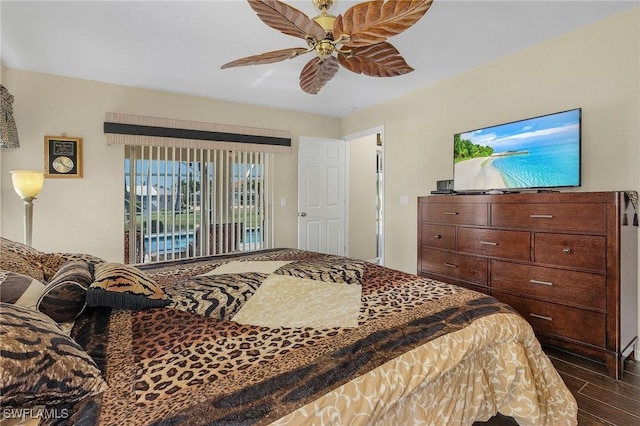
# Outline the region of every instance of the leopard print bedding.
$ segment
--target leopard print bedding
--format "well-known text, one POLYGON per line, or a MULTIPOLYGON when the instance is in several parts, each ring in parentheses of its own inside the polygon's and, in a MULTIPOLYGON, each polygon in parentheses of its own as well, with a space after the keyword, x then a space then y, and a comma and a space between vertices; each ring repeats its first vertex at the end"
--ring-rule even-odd
POLYGON ((124 311, 90 311, 75 324, 74 332, 102 369, 109 385, 99 419, 99 424, 114 425, 127 423, 144 424, 159 422, 170 424, 261 424, 277 418, 333 388, 429 340, 463 327, 475 318, 497 312, 513 312, 510 308, 490 298, 458 287, 352 259, 291 249, 279 249, 233 256, 171 262, 140 267, 164 289, 171 304, 167 307, 136 312, 124 311), (214 275, 212 271, 232 261, 250 262, 285 261, 273 274, 289 275, 319 281, 362 285, 359 326, 354 328, 307 328, 285 327, 273 328, 239 324, 230 320, 270 274, 249 272, 214 275))

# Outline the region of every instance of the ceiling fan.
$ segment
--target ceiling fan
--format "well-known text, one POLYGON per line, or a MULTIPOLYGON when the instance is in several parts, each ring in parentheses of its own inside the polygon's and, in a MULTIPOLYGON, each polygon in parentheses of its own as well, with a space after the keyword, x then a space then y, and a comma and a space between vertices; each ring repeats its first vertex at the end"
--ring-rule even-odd
POLYGON ((357 4, 351 7, 343 15, 333 16, 327 12, 336 0, 312 0, 321 13, 312 19, 297 9, 279 0, 247 0, 260 19, 269 26, 285 34, 300 38, 306 41, 307 47, 298 47, 272 51, 239 59, 222 65, 222 69, 241 66, 273 63, 294 58, 306 53, 315 52, 316 56, 305 65, 300 75, 300 86, 305 93, 316 94, 337 74, 340 65, 355 73, 376 77, 391 77, 405 74, 413 71, 395 47, 386 41, 387 38, 400 33, 415 24, 429 9, 434 0, 376 0, 357 4))

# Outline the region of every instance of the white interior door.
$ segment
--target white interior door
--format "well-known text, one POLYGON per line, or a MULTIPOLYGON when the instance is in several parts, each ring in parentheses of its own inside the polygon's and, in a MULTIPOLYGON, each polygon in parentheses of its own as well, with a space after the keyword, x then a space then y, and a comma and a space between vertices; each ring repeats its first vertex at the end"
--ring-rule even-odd
POLYGON ((346 142, 342 140, 307 137, 301 137, 299 141, 298 170, 298 247, 306 250, 339 255, 345 255, 346 192, 346 142))

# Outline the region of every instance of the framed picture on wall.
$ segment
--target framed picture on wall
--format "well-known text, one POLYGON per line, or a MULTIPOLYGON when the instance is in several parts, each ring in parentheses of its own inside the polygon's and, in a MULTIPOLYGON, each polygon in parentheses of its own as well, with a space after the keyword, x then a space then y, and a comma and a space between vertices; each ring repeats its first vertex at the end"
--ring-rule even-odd
POLYGON ((44 144, 45 162, 45 176, 51 178, 82 178, 82 138, 61 136, 45 136, 44 144))

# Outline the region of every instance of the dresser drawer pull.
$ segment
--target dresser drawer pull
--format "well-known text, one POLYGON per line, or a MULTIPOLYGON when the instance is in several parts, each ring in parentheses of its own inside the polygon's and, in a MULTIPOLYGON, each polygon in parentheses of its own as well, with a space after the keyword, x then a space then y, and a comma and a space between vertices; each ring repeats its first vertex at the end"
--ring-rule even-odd
POLYGON ((552 318, 547 316, 539 315, 534 313, 530 313, 530 316, 535 318, 542 319, 548 321, 552 321, 552 318))
POLYGON ((553 284, 554 283, 550 282, 543 281, 532 279, 530 281, 531 284, 536 284, 549 286, 553 286, 553 284))
POLYGON ((458 266, 454 264, 448 263, 444 263, 445 266, 452 268, 457 268, 458 266))
POLYGON ((565 254, 571 254, 572 250, 572 249, 568 247, 564 247, 566 248, 563 248, 562 252, 565 254))
POLYGON ((484 245, 494 246, 498 246, 499 244, 495 242, 483 241, 479 241, 479 244, 484 245))
POLYGON ((538 218, 551 219, 555 216, 551 215, 545 214, 532 214, 531 213, 530 218, 538 218))
POLYGON ((444 215, 457 215, 460 213, 456 212, 443 212, 444 215))
POLYGON ((437 234, 433 236, 435 237, 433 238, 437 239, 441 239, 442 237, 441 235, 437 234))

